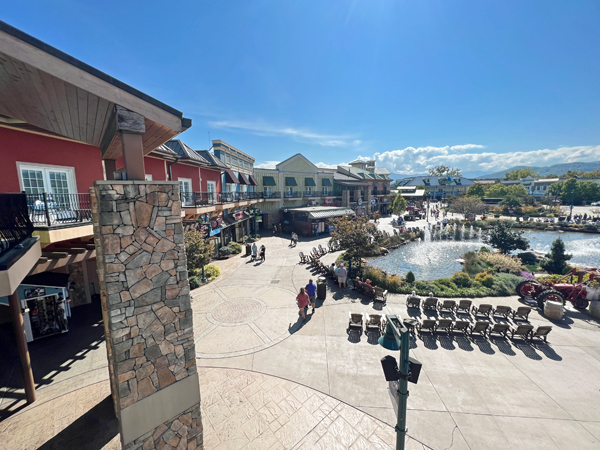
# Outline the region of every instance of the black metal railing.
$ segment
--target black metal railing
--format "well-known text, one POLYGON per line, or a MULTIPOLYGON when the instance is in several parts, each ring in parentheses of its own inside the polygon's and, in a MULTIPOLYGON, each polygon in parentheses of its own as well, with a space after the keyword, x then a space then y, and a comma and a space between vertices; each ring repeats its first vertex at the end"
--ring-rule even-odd
POLYGON ((28 211, 29 217, 34 226, 45 226, 49 227, 77 223, 91 222, 92 218, 90 200, 89 193, 60 194, 55 194, 43 193, 41 194, 26 194, 28 211))
POLYGON ((316 191, 305 191, 303 195, 303 197, 308 198, 321 197, 321 193, 316 191))
POLYGON ((263 198, 263 193, 261 192, 248 192, 247 195, 249 200, 254 200, 263 198))
POLYGON ((32 235, 33 231, 33 225, 28 214, 27 199, 25 193, 0 193, 0 256, 32 235))
POLYGON ((372 195, 388 195, 390 194, 390 190, 382 189, 373 189, 372 191, 372 195))
POLYGON ((271 193, 264 192, 263 194, 263 198, 266 199, 276 199, 281 197, 281 193, 279 192, 269 192, 271 193))
POLYGON ((303 192, 301 191, 285 191, 284 194, 284 198, 302 198, 303 194, 303 192))
POLYGON ((258 199, 263 198, 263 192, 185 192, 181 192, 182 205, 189 207, 201 207, 226 203, 258 199))

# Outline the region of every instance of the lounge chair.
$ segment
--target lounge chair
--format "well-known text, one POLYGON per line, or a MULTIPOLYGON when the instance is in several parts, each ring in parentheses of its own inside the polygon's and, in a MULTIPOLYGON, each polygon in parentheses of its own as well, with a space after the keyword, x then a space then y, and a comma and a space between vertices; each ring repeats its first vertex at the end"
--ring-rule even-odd
POLYGON ((407 308, 415 308, 420 309, 421 303, 421 298, 417 296, 408 296, 406 302, 407 308))
POLYGON ((460 300, 456 308, 456 314, 464 312, 466 314, 470 315, 470 311, 472 304, 472 300, 460 300))
POLYGON ((365 331, 369 331, 369 329, 375 329, 381 332, 383 330, 382 325, 382 315, 378 314, 365 314, 365 331))
POLYGON ((300 259, 300 263, 307 263, 308 261, 308 257, 303 254, 303 252, 300 252, 299 255, 300 259))
POLYGON ((527 340, 530 336, 533 331, 533 325, 526 324, 522 324, 515 327, 517 328, 512 328, 510 331, 510 336, 514 341, 515 336, 519 336, 525 340, 527 340))
POLYGON ((436 320, 432 319, 422 319, 424 320, 419 320, 419 324, 417 326, 419 334, 420 334, 424 331, 430 331, 433 335, 435 332, 437 324, 436 320))
POLYGON ((477 321, 475 324, 470 327, 470 333, 471 337, 474 333, 478 333, 480 334, 484 337, 486 337, 488 328, 489 328, 490 324, 490 322, 486 321, 477 321))
POLYGON ((423 309, 431 309, 435 310, 437 309, 438 299, 434 297, 428 297, 424 300, 423 305, 423 309))
POLYGON ((512 312, 512 316, 513 320, 521 320, 528 321, 528 316, 530 313, 532 309, 531 307, 523 306, 522 307, 518 307, 517 310, 513 310, 512 312))
POLYGON ((363 325, 363 314, 359 313, 353 313, 349 312, 349 323, 348 327, 349 329, 354 328, 360 328, 362 331, 363 325))
POLYGON ((327 254, 327 250, 320 244, 319 245, 319 250, 321 253, 321 255, 323 255, 327 254))
POLYGON ((467 332, 471 323, 469 321, 465 320, 458 320, 453 324, 451 332, 458 331, 465 333, 467 332))
POLYGON ((373 301, 376 302, 378 301, 386 303, 387 299, 388 291, 383 289, 383 288, 378 287, 374 287, 374 292, 373 301))
POLYGON ((492 316, 497 316, 495 315, 501 316, 505 316, 503 317, 508 318, 508 315, 512 312, 512 308, 509 306, 504 306, 500 305, 493 309, 492 312, 492 316))
POLYGON ((533 332, 532 330, 531 337, 532 342, 534 338, 538 338, 543 339, 546 344, 547 342, 547 336, 550 332, 552 330, 552 326, 538 326, 538 328, 534 331, 533 332))
POLYGON ((436 331, 442 330, 446 331, 449 335, 452 331, 453 323, 452 319, 439 319, 439 320, 436 326, 436 331))
POLYGON ((444 309, 445 310, 452 313, 455 310, 456 306, 456 301, 454 300, 443 300, 444 301, 438 304, 438 309, 441 313, 444 309))
POLYGON ((505 323, 495 323, 490 331, 489 330, 488 336, 491 337, 492 333, 494 333, 503 336, 504 338, 508 337, 506 335, 510 328, 510 325, 505 323))
POLYGON ((369 285, 365 283, 362 284, 363 288, 363 294, 368 297, 373 298, 374 296, 374 288, 369 285))
POLYGON ((489 318, 493 308, 491 304, 482 304, 478 306, 474 305, 472 309, 472 313, 475 317, 479 315, 481 315, 485 316, 489 318))
POLYGON ((353 289, 362 294, 364 291, 363 287, 363 283, 361 281, 357 276, 353 281, 353 289))

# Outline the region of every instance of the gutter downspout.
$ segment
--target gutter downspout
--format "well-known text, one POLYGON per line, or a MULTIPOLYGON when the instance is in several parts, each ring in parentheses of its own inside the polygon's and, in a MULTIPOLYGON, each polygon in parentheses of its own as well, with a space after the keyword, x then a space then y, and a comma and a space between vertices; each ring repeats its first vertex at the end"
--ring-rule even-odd
POLYGON ((181 158, 175 158, 175 160, 171 163, 168 164, 168 169, 169 181, 173 181, 172 172, 172 166, 177 163, 178 163, 181 158))

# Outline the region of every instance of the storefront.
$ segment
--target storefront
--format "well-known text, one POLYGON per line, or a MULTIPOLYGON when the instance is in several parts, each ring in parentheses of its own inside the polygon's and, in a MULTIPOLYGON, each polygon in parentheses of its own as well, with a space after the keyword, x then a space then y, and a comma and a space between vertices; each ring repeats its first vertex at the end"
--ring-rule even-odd
POLYGON ((317 236, 325 233, 329 233, 331 229, 329 221, 334 218, 350 215, 354 215, 354 210, 347 208, 339 207, 316 206, 318 207, 311 207, 284 209, 283 214, 284 224, 288 226, 290 231, 293 231, 302 236, 317 236))
MULTIPOLYGON (((33 276, 26 277, 17 289, 18 294, 21 304, 24 326, 27 342, 41 338, 68 332, 71 313, 69 293, 69 275, 64 273, 44 272, 33 276)), ((0 304, 8 304, 8 297, 0 297, 0 304)))
POLYGON ((223 217, 222 228, 222 236, 224 237, 223 246, 232 241, 242 242, 245 236, 257 234, 256 214, 259 213, 258 208, 250 207, 245 210, 236 211, 223 217))

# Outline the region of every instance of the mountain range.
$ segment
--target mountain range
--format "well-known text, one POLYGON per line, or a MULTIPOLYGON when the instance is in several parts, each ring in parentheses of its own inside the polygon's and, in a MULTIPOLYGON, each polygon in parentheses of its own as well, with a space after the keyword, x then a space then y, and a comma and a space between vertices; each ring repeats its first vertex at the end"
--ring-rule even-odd
MULTIPOLYGON (((596 161, 594 162, 580 162, 557 164, 546 166, 534 167, 536 166, 516 166, 495 172, 476 171, 466 172, 462 173, 464 177, 473 179, 474 178, 482 179, 493 178, 504 178, 507 171, 508 172, 527 168, 531 168, 543 177, 552 174, 562 175, 568 171, 583 171, 588 172, 600 169, 600 161, 596 161)), ((419 176, 427 176, 427 173, 419 174, 394 174, 389 175, 392 179, 401 179, 419 176)))

